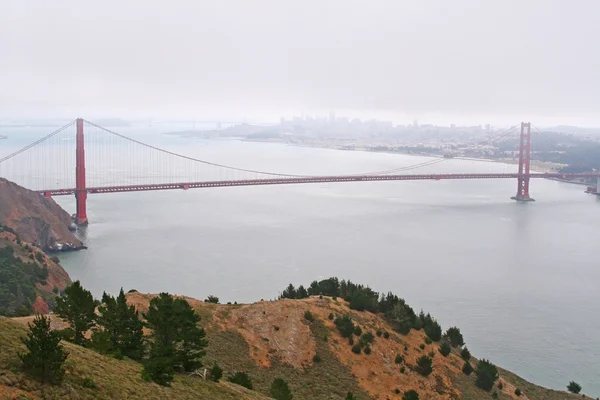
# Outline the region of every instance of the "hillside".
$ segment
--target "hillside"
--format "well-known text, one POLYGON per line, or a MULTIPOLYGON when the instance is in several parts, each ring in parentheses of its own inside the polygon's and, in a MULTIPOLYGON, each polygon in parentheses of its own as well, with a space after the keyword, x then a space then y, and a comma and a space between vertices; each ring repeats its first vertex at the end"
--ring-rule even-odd
POLYGON ((72 222, 70 216, 51 198, 47 198, 33 191, 24 188, 0 177, 0 224, 11 228, 19 235, 21 240, 31 243, 47 251, 68 250, 84 248, 83 243, 73 235, 69 228, 72 222))
MULTIPOLYGON (((210 365, 214 359, 228 372, 243 370, 251 376, 256 390, 266 393, 274 377, 281 377, 288 381, 296 399, 343 399, 349 391, 358 399, 402 399, 395 391, 417 390, 421 399, 493 399, 492 394, 476 388, 474 374, 467 376, 460 372, 464 363, 456 349, 446 358, 438 352, 439 343, 425 344, 425 332, 412 330, 407 336, 395 333, 387 322, 375 314, 350 310, 347 303, 340 299, 312 297, 304 300, 290 300, 286 299, 243 305, 218 305, 187 298, 192 307, 202 316, 202 325, 206 328, 209 342, 205 364, 210 365), (350 315, 363 332, 389 332, 389 338, 375 335, 371 354, 353 354, 347 339, 342 338, 329 315, 350 315), (433 373, 426 378, 411 370, 417 358, 432 351, 436 354, 433 358, 433 373), (313 323, 304 318, 305 311, 310 311, 314 318, 313 323), (404 358, 403 364, 395 364, 395 357, 399 354, 404 358), (320 358, 320 362, 312 361, 315 354, 320 358)), ((501 399, 564 400, 582 398, 565 392, 553 391, 531 384, 511 373, 501 370, 499 382, 503 383, 503 390, 494 389, 501 399), (522 392, 521 397, 514 394, 517 386, 522 392)), ((152 295, 129 293, 128 301, 142 311, 147 310, 152 295)))
POLYGON ((207 382, 200 378, 188 377, 178 377, 170 389, 151 383, 141 380, 141 365, 132 361, 118 360, 69 343, 63 343, 69 354, 66 364, 67 372, 64 383, 59 387, 44 386, 33 380, 29 379, 19 371, 19 360, 16 352, 25 350, 18 337, 25 336, 26 329, 18 323, 0 316, 0 342, 2 346, 0 353, 0 399, 105 399, 109 400, 122 399, 214 399, 235 400, 239 399, 258 400, 266 399, 266 397, 233 384, 207 382), (91 379, 98 388, 91 388, 83 382, 86 378, 91 379))
POLYGON ((57 258, 51 258, 39 248, 29 243, 23 242, 11 229, 0 225, 0 315, 27 315, 32 312, 47 313, 53 306, 55 296, 66 288, 71 282, 67 272, 56 262, 57 258))
MULTIPOLYGON (((405 391, 416 390, 420 399, 445 400, 527 399, 532 400, 574 400, 583 396, 550 390, 534 385, 507 371, 499 369, 500 377, 492 391, 488 393, 475 387, 475 373, 468 376, 461 372, 464 363, 457 348, 446 357, 439 353, 439 343, 427 344, 423 330, 412 330, 406 335, 395 333, 389 324, 378 315, 365 311, 350 310, 345 300, 314 296, 306 299, 267 301, 241 305, 221 305, 185 298, 202 318, 201 323, 206 330, 209 343, 204 361, 205 367, 217 362, 225 369, 224 377, 241 370, 249 374, 254 386, 254 392, 223 382, 217 384, 205 381, 198 377, 178 375, 171 389, 141 380, 141 365, 132 361, 114 359, 68 343, 64 344, 69 352, 66 381, 59 387, 48 387, 46 398, 57 398, 238 399, 262 399, 261 394, 267 394, 274 378, 283 378, 288 382, 295 399, 345 399, 349 391, 357 399, 401 399, 405 391), (374 336, 370 354, 355 354, 347 339, 343 339, 330 316, 349 315, 364 333, 371 332, 374 336), (433 372, 425 378, 415 371, 416 359, 425 354, 433 355, 433 372), (91 378, 99 389, 91 389, 83 386, 84 378, 91 378), (514 395, 517 387, 523 392, 520 396, 514 395), (397 362, 398 354, 403 360, 397 362)), ((16 354, 22 347, 17 337, 25 334, 24 326, 34 317, 23 317, 11 321, 0 317, 0 341, 3 345, 0 362, 8 367, 0 372, 0 393, 12 398, 23 392, 32 398, 41 397, 40 386, 20 373, 16 354)), ((127 301, 141 311, 147 311, 153 295, 134 292, 127 295, 127 301)), ((56 330, 66 326, 51 314, 56 330)), ((471 365, 476 366, 477 360, 471 358, 471 365)))

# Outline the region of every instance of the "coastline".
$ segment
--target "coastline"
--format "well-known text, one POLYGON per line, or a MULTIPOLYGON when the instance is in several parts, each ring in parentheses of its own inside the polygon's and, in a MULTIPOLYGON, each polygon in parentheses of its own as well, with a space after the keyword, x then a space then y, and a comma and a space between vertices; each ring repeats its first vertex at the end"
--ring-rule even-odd
MULTIPOLYGON (((273 143, 282 144, 295 147, 305 147, 321 149, 345 151, 365 152, 374 153, 390 154, 410 156, 437 158, 444 158, 443 155, 428 153, 407 152, 399 151, 372 150, 364 148, 358 149, 348 149, 336 147, 321 146, 313 144, 305 144, 291 143, 280 141, 261 140, 251 139, 237 139, 243 141, 259 143, 273 143)), ((485 158, 463 157, 452 157, 452 159, 497 163, 511 165, 517 165, 517 159, 495 159, 485 158)), ((532 161, 532 168, 541 173, 553 173, 558 172, 557 165, 545 161, 540 162, 532 161), (555 165, 554 169, 550 165, 555 165)), ((583 186, 587 186, 588 183, 557 178, 546 178, 549 180, 583 186)))

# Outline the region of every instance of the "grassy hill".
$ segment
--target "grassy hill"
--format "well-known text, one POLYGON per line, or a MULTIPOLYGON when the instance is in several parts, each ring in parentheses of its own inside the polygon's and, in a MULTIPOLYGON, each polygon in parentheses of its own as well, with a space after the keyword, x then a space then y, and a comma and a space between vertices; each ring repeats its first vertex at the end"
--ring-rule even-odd
MULTIPOLYGON (((133 361, 120 361, 68 343, 64 345, 70 353, 67 363, 68 374, 61 387, 47 387, 45 398, 69 398, 222 399, 263 399, 274 378, 283 378, 288 382, 295 399, 344 399, 349 391, 358 399, 401 399, 404 391, 417 390, 421 399, 468 400, 493 399, 570 400, 583 398, 566 392, 549 390, 532 384, 507 371, 499 369, 502 389, 496 387, 489 393, 475 387, 475 373, 467 377, 461 370, 464 363, 457 348, 447 357, 440 355, 438 343, 426 343, 424 332, 412 330, 408 335, 401 335, 393 331, 387 322, 374 313, 351 310, 343 300, 316 296, 308 299, 268 301, 242 305, 219 305, 186 298, 201 317, 209 342, 204 364, 210 366, 215 360, 225 369, 225 377, 240 370, 249 373, 256 391, 249 391, 233 384, 208 382, 196 377, 178 376, 171 389, 141 380, 141 366, 133 361), (354 354, 347 338, 342 338, 331 317, 348 314, 363 333, 370 332, 375 335, 370 354, 354 354), (424 378, 414 370, 417 357, 433 354, 433 373, 424 378), (84 378, 91 378, 99 388, 95 389, 85 387, 84 378), (515 396, 515 388, 521 389, 522 396, 515 396), (396 363, 396 355, 402 356, 402 363, 396 363)), ((21 393, 35 399, 42 396, 41 386, 20 373, 17 352, 23 348, 18 338, 26 333, 24 326, 30 317, 13 320, 0 319, 0 365, 6 366, 0 372, 0 397, 16 398, 21 393)), ((141 311, 147 311, 150 300, 156 295, 130 293, 127 300, 141 311)), ((474 367, 478 361, 472 359, 474 367)))
POLYGON ((263 395, 226 382, 217 383, 209 382, 197 377, 178 376, 170 389, 141 380, 141 365, 133 361, 119 360, 99 354, 93 351, 65 342, 64 345, 69 354, 66 364, 67 372, 64 383, 58 387, 44 386, 26 377, 20 370, 20 361, 16 353, 25 349, 19 338, 25 336, 26 330, 22 324, 0 316, 0 399, 105 399, 109 400, 122 399, 165 399, 169 398, 180 399, 247 399, 256 400, 267 399, 263 395), (91 388, 83 381, 90 378, 98 388, 91 388))

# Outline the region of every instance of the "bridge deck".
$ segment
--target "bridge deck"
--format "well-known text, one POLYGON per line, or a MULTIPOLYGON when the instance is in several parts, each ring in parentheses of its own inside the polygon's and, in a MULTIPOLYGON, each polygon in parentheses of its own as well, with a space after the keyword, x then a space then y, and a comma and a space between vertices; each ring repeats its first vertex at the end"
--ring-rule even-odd
MULTIPOLYGON (((380 181, 432 180, 505 179, 515 179, 519 177, 518 173, 476 173, 472 174, 434 174, 412 175, 357 175, 305 177, 291 178, 280 178, 245 180, 208 181, 137 185, 94 187, 86 188, 87 193, 93 194, 100 193, 114 193, 144 191, 165 190, 201 188, 220 187, 247 186, 316 183, 347 182, 380 181)), ((541 179, 561 179, 590 178, 599 177, 600 173, 567 174, 555 173, 541 173, 537 174, 530 174, 528 178, 541 179)), ((76 192, 75 187, 74 188, 60 189, 39 190, 38 192, 51 196, 70 195, 76 192)))

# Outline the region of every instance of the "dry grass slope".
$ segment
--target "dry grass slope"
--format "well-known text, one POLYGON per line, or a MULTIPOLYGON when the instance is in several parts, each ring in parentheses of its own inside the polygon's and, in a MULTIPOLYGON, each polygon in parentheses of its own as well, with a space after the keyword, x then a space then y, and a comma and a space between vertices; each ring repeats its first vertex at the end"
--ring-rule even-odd
MULTIPOLYGON (((456 349, 446 358, 440 354, 436 343, 426 344, 424 331, 412 331, 407 335, 399 335, 380 317, 371 313, 350 310, 344 301, 314 297, 309 299, 271 301, 240 305, 215 305, 192 299, 187 299, 201 317, 209 342, 204 365, 211 366, 216 360, 225 371, 225 377, 238 371, 248 372, 253 382, 255 393, 227 383, 215 384, 192 378, 179 377, 171 389, 144 382, 140 379, 140 366, 134 362, 118 361, 72 345, 65 345, 71 353, 68 368, 70 372, 63 387, 51 389, 49 398, 184 398, 214 399, 261 398, 259 393, 268 394, 271 382, 276 378, 283 378, 288 382, 296 400, 315 399, 343 400, 348 392, 352 392, 358 400, 379 399, 401 400, 403 391, 416 390, 422 399, 435 400, 491 400, 495 391, 502 400, 571 400, 583 398, 566 392, 548 390, 532 384, 507 371, 499 369, 503 388, 487 393, 475 387, 475 375, 465 376, 461 371, 463 363, 456 349), (364 332, 376 333, 378 329, 389 333, 389 338, 375 336, 371 354, 353 354, 347 339, 342 338, 332 321, 328 318, 330 314, 337 315, 349 314, 364 332), (433 352, 434 372, 426 378, 413 371, 417 358, 433 352), (85 377, 93 378, 100 390, 84 389, 82 383, 85 377), (315 319, 312 323, 303 314, 309 310, 315 319), (397 354, 402 356, 403 362, 396 365, 395 360, 397 354), (523 394, 519 397, 514 394, 515 388, 520 388, 523 394), (321 361, 312 361, 315 354, 321 361)), ((24 334, 23 325, 29 318, 21 318, 21 327, 10 321, 0 319, 0 363, 10 367, 0 373, 0 399, 4 395, 14 399, 20 391, 37 396, 41 395, 39 385, 25 378, 18 370, 16 349, 21 347, 18 336, 24 334)), ((153 295, 130 293, 127 300, 145 312, 153 295)))
POLYGON ((267 398, 258 393, 227 383, 214 383, 191 377, 178 377, 171 388, 167 388, 143 381, 141 377, 141 366, 137 363, 125 360, 120 361, 65 342, 65 347, 70 353, 66 363, 67 373, 64 383, 57 387, 44 386, 30 379, 20 371, 20 365, 17 353, 25 349, 18 338, 25 335, 26 330, 22 325, 0 316, 0 398, 19 399, 105 399, 109 400, 122 399, 224 399, 240 399, 261 400, 267 398), (84 388, 83 382, 85 378, 91 378, 97 386, 97 389, 84 388))
MULTIPOLYGON (((347 303, 339 299, 313 297, 308 299, 270 301, 239 305, 217 305, 189 299, 192 306, 202 317, 202 325, 206 328, 209 341, 206 361, 209 366, 216 360, 225 370, 226 375, 238 371, 245 371, 250 375, 257 391, 267 393, 272 379, 280 377, 288 382, 296 400, 309 399, 343 399, 349 390, 359 399, 401 399, 402 395, 394 391, 416 390, 422 399, 443 400, 464 399, 468 400, 491 399, 494 392, 502 399, 542 400, 569 400, 581 398, 565 392, 548 390, 529 383, 509 372, 500 369, 503 391, 497 389, 489 393, 476 388, 474 374, 468 378, 461 371, 463 363, 456 349, 446 358, 438 352, 439 343, 425 344, 424 331, 413 331, 405 336, 395 333, 383 319, 369 312, 357 312, 349 309, 347 303), (348 340, 342 338, 329 317, 330 313, 337 315, 350 314, 355 323, 360 325, 363 332, 388 331, 390 338, 376 337, 370 355, 352 353, 348 340), (412 370, 417 358, 433 351, 434 372, 428 377, 423 377, 412 370), (308 309, 316 320, 311 323, 303 317, 308 309), (394 363, 396 354, 402 355, 404 362, 399 365, 394 363), (524 394, 518 397, 513 392, 518 386, 524 394), (313 363, 313 355, 318 355, 322 361, 313 363)), ((142 310, 146 309, 152 295, 133 293, 128 296, 128 300, 142 310)))

